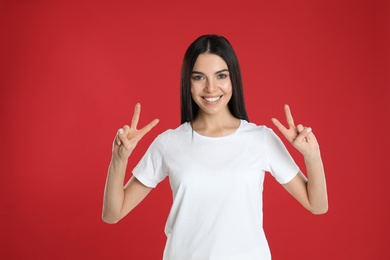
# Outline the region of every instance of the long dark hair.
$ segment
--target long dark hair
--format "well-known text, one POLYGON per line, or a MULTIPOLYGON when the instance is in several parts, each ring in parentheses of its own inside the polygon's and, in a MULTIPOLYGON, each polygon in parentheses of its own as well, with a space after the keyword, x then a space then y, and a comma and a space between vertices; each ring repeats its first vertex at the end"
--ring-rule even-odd
POLYGON ((241 74, 238 59, 231 45, 225 37, 218 35, 203 35, 196 39, 188 48, 184 56, 181 71, 181 89, 180 93, 181 97, 181 123, 192 122, 198 113, 199 107, 192 99, 191 92, 191 74, 195 63, 199 55, 205 53, 209 53, 217 55, 225 61, 228 67, 233 91, 232 92, 232 96, 228 104, 229 109, 233 116, 237 118, 249 121, 248 118, 245 107, 241 74))

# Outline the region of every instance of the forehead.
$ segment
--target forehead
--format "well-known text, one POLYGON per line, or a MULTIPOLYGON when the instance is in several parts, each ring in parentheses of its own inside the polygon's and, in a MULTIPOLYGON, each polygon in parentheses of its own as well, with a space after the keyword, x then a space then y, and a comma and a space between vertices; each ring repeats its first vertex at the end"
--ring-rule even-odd
POLYGON ((215 54, 205 53, 199 55, 194 65, 193 69, 194 71, 207 72, 212 72, 219 71, 224 69, 228 69, 228 67, 225 61, 219 56, 215 54))

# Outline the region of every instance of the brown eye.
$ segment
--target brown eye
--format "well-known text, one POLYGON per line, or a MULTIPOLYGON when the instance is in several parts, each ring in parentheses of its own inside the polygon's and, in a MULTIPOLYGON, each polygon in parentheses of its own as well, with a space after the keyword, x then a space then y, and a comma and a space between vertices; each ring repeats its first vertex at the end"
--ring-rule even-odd
POLYGON ((195 81, 199 81, 203 79, 203 76, 197 75, 195 76, 194 76, 191 78, 195 81))
POLYGON ((218 76, 218 79, 224 79, 228 77, 228 75, 226 74, 218 74, 217 78, 218 76))

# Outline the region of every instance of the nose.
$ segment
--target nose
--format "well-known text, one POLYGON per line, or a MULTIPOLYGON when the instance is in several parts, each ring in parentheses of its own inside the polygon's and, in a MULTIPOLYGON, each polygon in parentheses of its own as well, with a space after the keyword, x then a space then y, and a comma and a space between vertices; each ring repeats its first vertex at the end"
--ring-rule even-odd
POLYGON ((217 83, 216 81, 212 79, 208 79, 206 82, 205 91, 209 93, 210 93, 214 92, 217 88, 217 83))

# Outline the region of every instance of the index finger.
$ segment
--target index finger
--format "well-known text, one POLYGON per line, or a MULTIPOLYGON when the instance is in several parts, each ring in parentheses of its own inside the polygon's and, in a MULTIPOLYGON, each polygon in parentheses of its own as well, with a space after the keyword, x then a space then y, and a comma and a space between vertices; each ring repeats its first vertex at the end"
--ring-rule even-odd
POLYGON ((273 118, 271 119, 274 124, 279 130, 281 132, 283 133, 281 134, 285 134, 283 135, 287 134, 288 130, 280 121, 275 118, 273 118))
POLYGON ((154 120, 145 126, 140 130, 142 136, 149 132, 149 131, 159 123, 159 119, 154 119, 154 120))

